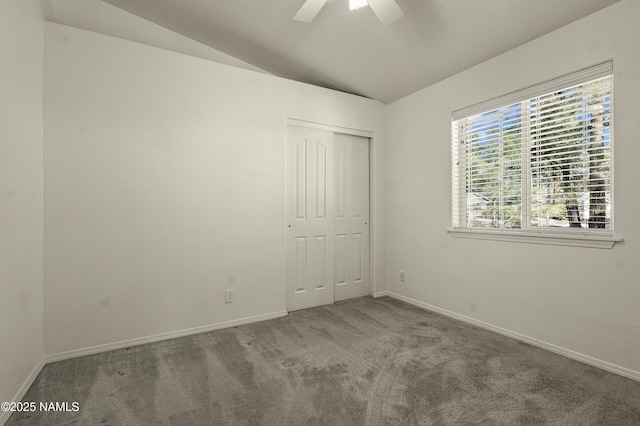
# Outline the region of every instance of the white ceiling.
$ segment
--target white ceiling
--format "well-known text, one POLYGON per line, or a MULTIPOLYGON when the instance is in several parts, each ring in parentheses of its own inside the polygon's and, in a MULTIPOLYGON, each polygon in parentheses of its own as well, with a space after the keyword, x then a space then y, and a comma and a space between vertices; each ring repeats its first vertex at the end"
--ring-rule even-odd
POLYGON ((104 0, 104 1, 278 76, 352 93, 389 103, 612 4, 619 0, 396 0, 406 15, 389 27, 383 27, 369 7, 349 12, 347 0, 330 0, 312 23, 301 23, 291 19, 305 0, 104 0))

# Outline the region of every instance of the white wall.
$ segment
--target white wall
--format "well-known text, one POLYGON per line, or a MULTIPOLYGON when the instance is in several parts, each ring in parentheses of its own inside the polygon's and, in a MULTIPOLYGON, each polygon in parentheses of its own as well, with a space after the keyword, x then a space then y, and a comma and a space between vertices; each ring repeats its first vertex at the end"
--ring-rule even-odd
POLYGON ((537 340, 560 351, 640 379, 640 189, 636 163, 640 155, 637 126, 640 115, 640 28, 637 21, 640 14, 640 1, 626 0, 398 101, 388 106, 388 281, 390 291, 417 302, 537 340), (453 239, 445 232, 451 225, 451 171, 450 122, 451 111, 553 78, 610 59, 614 59, 615 110, 615 230, 625 241, 608 250, 460 239, 453 239), (407 271, 407 284, 398 282, 401 268, 407 271))
MULTIPOLYGON (((289 117, 376 132, 373 145, 373 238, 378 247, 384 247, 384 106, 378 102, 265 75, 53 23, 45 23, 45 352, 50 358, 78 354, 132 340, 285 311, 285 119, 289 117), (235 303, 224 305, 224 288, 235 288, 235 303)), ((378 286, 385 286, 385 253, 382 249, 376 254, 378 286)))
POLYGON ((100 0, 44 0, 44 6, 43 16, 45 20, 92 31, 152 46, 241 68, 262 72, 266 72, 243 61, 181 35, 100 0))
MULTIPOLYGON (((0 103, 0 233, 0 401, 9 401, 21 394, 42 365, 43 353, 43 244, 42 240, 43 204, 43 162, 42 73, 43 28, 39 1, 30 0, 2 0, 0 4, 0 91, 2 95, 0 103)), ((7 415, 0 412, 0 425, 7 415)))

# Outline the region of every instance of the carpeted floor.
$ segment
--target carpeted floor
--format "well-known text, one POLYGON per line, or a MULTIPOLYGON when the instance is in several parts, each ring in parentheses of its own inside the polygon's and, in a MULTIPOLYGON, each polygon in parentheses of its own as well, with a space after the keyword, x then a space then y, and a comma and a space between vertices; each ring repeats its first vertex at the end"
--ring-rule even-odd
POLYGON ((78 424, 83 425, 475 425, 640 425, 640 383, 388 298, 375 299, 367 297, 293 313, 284 318, 68 360, 47 365, 22 401, 79 402, 78 412, 51 412, 15 413, 7 424, 38 425, 78 424))

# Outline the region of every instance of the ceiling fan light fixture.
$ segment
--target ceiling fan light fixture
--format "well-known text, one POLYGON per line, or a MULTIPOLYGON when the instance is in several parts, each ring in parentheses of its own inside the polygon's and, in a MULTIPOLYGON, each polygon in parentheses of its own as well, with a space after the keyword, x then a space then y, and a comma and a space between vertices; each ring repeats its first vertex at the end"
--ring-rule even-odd
MULTIPOLYGON (((349 0, 349 6, 352 11, 366 6, 370 6, 373 12, 384 26, 389 26, 402 17, 404 14, 402 10, 398 5, 395 0, 349 0)), ((306 0, 292 19, 302 22, 311 22, 322 8, 329 0, 306 0)))
POLYGON ((367 0, 349 0, 349 8, 351 11, 364 7, 368 6, 368 4, 367 0))

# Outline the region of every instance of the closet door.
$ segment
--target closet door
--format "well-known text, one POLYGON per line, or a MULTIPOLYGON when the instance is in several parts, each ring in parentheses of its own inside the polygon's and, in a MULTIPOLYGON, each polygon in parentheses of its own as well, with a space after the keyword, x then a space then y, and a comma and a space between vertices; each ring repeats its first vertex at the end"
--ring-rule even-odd
POLYGON ((369 273, 369 139, 361 137, 296 126, 287 126, 287 206, 287 310, 292 311, 332 303, 336 301, 370 294, 369 273))
POLYGON ((334 275, 335 293, 334 300, 338 301, 370 294, 369 271, 369 138, 337 133, 334 136, 335 191, 334 234, 334 275))
POLYGON ((333 269, 334 251, 334 204, 334 179, 333 142, 334 136, 332 132, 287 125, 287 307, 289 311, 334 303, 333 269))

